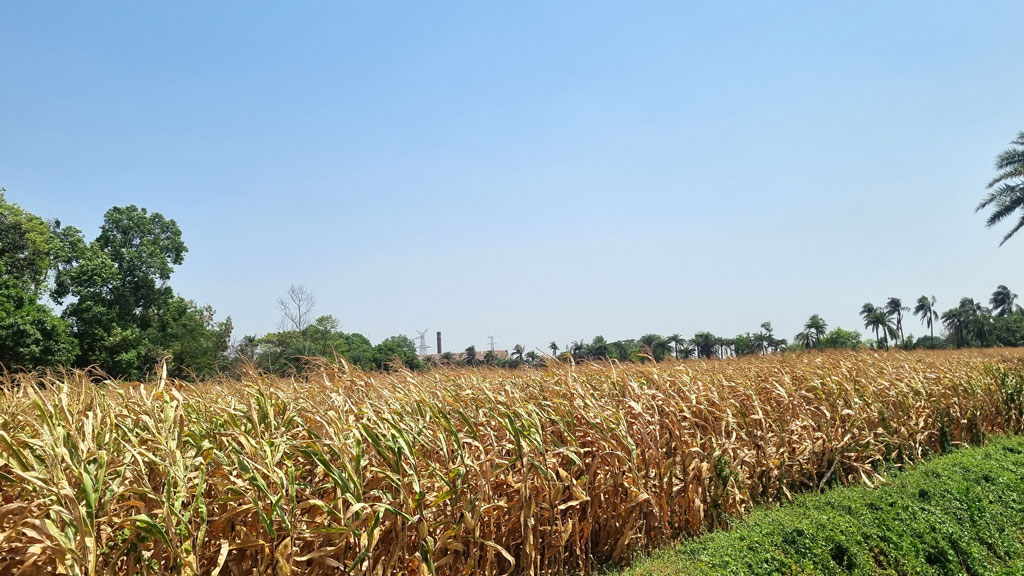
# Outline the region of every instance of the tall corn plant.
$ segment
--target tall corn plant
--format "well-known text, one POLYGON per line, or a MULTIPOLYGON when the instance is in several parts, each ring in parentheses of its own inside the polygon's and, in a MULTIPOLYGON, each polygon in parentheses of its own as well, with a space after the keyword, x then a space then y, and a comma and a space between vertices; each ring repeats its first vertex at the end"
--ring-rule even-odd
POLYGON ((365 373, 326 365, 302 382, 249 373, 240 381, 223 380, 191 386, 163 379, 142 384, 93 383, 84 372, 6 379, 0 392, 0 572, 91 574, 561 574, 586 573, 677 537, 716 528, 758 502, 785 501, 796 493, 855 483, 877 483, 884 468, 909 465, 925 456, 984 439, 987 434, 1022 430, 1023 355, 1016 351, 974 350, 953 352, 791 354, 713 362, 690 361, 642 364, 559 364, 532 370, 444 368, 427 373, 365 373))

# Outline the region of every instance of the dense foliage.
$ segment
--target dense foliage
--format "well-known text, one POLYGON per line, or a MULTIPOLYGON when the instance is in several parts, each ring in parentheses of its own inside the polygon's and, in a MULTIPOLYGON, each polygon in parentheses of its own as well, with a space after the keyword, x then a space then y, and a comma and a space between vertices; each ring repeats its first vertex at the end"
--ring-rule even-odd
POLYGON ((381 370, 396 367, 420 369, 423 365, 417 354, 414 342, 406 336, 393 336, 374 346, 364 335, 357 333, 345 333, 338 328, 339 323, 332 315, 318 317, 313 323, 300 330, 284 330, 261 336, 245 336, 234 353, 238 359, 268 373, 279 374, 301 373, 315 368, 318 363, 309 361, 319 359, 330 362, 342 361, 364 370, 381 370))
POLYGON ((187 250, 176 222, 134 206, 112 208, 106 213, 98 236, 89 243, 75 227, 62 227, 59 221, 46 222, 9 202, 0 194, 0 362, 6 368, 96 366, 120 378, 139 379, 165 358, 171 375, 209 377, 224 365, 231 331, 230 319, 216 323, 213 310, 176 295, 168 283, 174 268, 182 263, 187 250), (64 307, 59 317, 46 304, 46 299, 64 307))

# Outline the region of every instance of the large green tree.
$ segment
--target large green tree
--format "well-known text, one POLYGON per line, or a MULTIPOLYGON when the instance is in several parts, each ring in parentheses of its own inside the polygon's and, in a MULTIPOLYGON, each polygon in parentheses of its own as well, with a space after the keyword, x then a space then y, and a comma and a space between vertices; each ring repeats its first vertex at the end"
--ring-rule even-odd
POLYGON ((762 352, 762 348, 761 341, 757 339, 757 334, 753 335, 748 332, 743 334, 740 334, 731 339, 733 344, 733 351, 736 356, 740 356, 749 355, 762 352))
POLYGON ((396 335, 384 340, 374 348, 374 356, 376 367, 380 369, 384 369, 404 366, 410 369, 422 369, 422 364, 417 355, 415 343, 406 335, 396 335))
POLYGON ((986 186, 990 193, 976 206, 976 211, 992 208, 985 225, 991 227, 1020 210, 1018 221, 1002 239, 1000 247, 1024 226, 1024 131, 1021 131, 1011 143, 1011 147, 1000 153, 995 159, 995 168, 998 173, 986 186))
POLYGON ((834 327, 821 341, 821 347, 835 349, 856 349, 860 347, 862 343, 860 332, 855 331, 845 330, 840 327, 834 327))
POLYGON ((106 212, 99 234, 92 242, 86 242, 79 230, 70 227, 60 230, 61 251, 52 296, 59 304, 70 297, 72 301, 64 309, 63 316, 70 321, 79 346, 76 362, 80 367, 95 364, 116 377, 139 378, 163 358, 170 358, 170 369, 177 375, 207 375, 219 364, 215 359, 225 351, 231 323, 214 324, 211 310, 177 297, 168 283, 175 267, 182 264, 187 251, 177 222, 135 206, 113 207, 106 212))

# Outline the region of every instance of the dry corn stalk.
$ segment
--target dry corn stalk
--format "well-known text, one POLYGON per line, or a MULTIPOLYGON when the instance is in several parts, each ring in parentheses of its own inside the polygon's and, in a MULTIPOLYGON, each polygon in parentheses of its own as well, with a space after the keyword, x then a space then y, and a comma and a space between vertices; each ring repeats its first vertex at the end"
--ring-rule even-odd
POLYGON ((446 369, 420 374, 325 370, 305 383, 251 374, 241 381, 214 381, 195 386, 163 380, 131 386, 93 383, 86 372, 6 379, 0 396, 0 573, 135 574, 551 574, 586 573, 678 536, 714 528, 758 502, 784 501, 793 493, 838 484, 877 482, 879 465, 902 465, 957 445, 981 442, 987 434, 1021 430, 1024 353, 1012 349, 956 352, 794 354, 723 361, 627 365, 553 365, 541 370, 446 369))

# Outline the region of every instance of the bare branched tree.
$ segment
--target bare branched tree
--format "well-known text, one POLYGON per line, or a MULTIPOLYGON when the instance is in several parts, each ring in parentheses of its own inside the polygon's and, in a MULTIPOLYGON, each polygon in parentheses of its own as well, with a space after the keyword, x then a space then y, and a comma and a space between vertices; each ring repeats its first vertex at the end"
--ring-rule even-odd
POLYGON ((316 299, 310 290, 304 285, 291 285, 285 296, 277 299, 277 306, 282 315, 280 323, 280 330, 291 330, 302 331, 312 323, 314 309, 316 305, 316 299))

